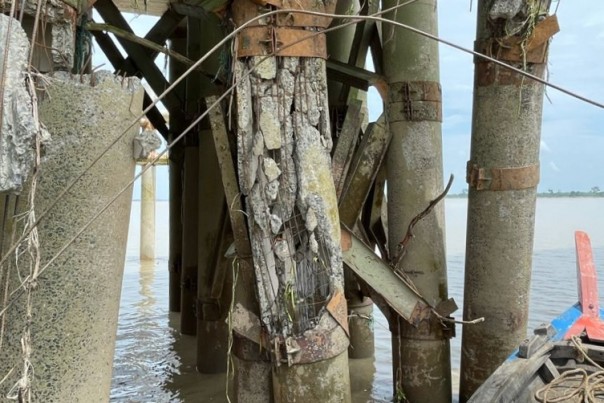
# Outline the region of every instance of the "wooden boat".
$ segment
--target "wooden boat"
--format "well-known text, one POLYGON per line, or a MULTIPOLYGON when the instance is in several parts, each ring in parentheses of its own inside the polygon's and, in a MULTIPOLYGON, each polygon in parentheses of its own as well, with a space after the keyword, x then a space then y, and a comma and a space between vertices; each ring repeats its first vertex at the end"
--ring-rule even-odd
POLYGON ((523 341, 518 348, 485 382, 472 396, 469 403, 540 402, 548 403, 563 402, 604 402, 604 323, 600 318, 604 311, 599 309, 596 272, 589 237, 583 232, 576 232, 575 237, 577 256, 577 263, 579 302, 548 324, 535 329, 533 336, 523 341))

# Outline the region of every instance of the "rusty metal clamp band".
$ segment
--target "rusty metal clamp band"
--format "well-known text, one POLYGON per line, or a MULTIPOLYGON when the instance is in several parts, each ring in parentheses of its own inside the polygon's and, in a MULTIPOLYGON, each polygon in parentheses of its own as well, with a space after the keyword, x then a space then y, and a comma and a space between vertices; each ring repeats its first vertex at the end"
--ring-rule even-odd
POLYGON ((442 122, 442 90, 439 82, 431 81, 406 81, 402 82, 390 83, 388 108, 391 122, 404 121, 431 121, 442 122))
MULTIPOLYGON (((556 15, 551 15, 538 22, 529 38, 523 38, 519 36, 511 36, 503 38, 491 38, 475 42, 475 50, 480 53, 501 61, 520 63, 527 63, 542 64, 546 62, 549 39, 560 30, 556 15)), ((490 63, 482 59, 475 56, 475 63, 490 63)))
POLYGON ((240 57, 276 55, 277 56, 327 58, 326 43, 326 39, 324 34, 302 29, 292 28, 283 28, 271 26, 252 26, 241 31, 238 36, 238 41, 237 56, 240 57))
POLYGON ((539 184, 540 175, 539 164, 520 167, 496 168, 487 168, 481 167, 468 160, 466 180, 469 186, 477 190, 505 191, 510 190, 521 190, 535 187, 539 184))
MULTIPOLYGON (((259 20, 253 25, 246 28, 237 35, 237 57, 262 56, 274 55, 278 56, 327 58, 326 37, 320 30, 329 26, 332 18, 300 13, 293 11, 279 14, 259 20)), ((334 13, 336 1, 325 2, 312 0, 234 0, 232 6, 234 22, 240 25, 272 9, 317 11, 327 13, 334 13)))

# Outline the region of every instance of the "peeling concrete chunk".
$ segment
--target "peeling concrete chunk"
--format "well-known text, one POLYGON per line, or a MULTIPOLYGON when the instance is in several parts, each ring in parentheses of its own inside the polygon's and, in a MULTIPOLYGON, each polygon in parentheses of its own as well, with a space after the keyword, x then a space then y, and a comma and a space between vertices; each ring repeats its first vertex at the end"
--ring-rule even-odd
POLYGON ((276 57, 270 57, 268 58, 263 56, 261 57, 254 57, 253 63, 256 67, 255 74, 259 77, 266 80, 270 80, 276 77, 277 72, 277 68, 276 57))
POLYGON ((317 226, 318 223, 316 215, 311 207, 307 209, 305 223, 306 229, 310 232, 314 231, 314 230, 317 226))
POLYGON ((2 106, 2 124, 0 128, 0 192, 10 191, 19 192, 27 178, 34 162, 34 142, 36 135, 39 131, 39 124, 34 115, 31 97, 26 85, 26 78, 27 60, 29 52, 29 42, 26 35, 18 21, 0 13, 0 67, 6 66, 5 73, 0 68, 0 80, 4 82, 2 106), (8 51, 4 48, 8 42, 8 51), (3 60, 6 54, 7 60, 3 60))
POLYGON ((279 188, 279 182, 277 181, 270 181, 266 186, 265 192, 267 197, 269 201, 273 201, 277 199, 279 188))
POLYGON ((278 234, 280 231, 282 226, 282 222, 281 218, 276 215, 272 214, 271 216, 270 214, 270 222, 271 230, 274 234, 278 234))
POLYGON ((266 157, 268 158, 264 158, 264 172, 266 176, 269 181, 273 181, 277 179, 281 173, 281 171, 277 165, 277 163, 271 158, 266 157))
POLYGON ((274 150, 281 147, 281 134, 280 125, 277 114, 274 112, 278 109, 272 98, 264 97, 260 99, 260 107, 263 112, 260 116, 259 120, 259 124, 264 140, 265 145, 268 150, 274 150))
POLYGON ((309 239, 309 244, 310 248, 313 253, 318 254, 318 252, 319 246, 314 233, 312 233, 309 239))
POLYGON ((158 149, 161 145, 161 140, 159 136, 155 130, 144 130, 136 135, 133 141, 133 157, 136 159, 144 159, 149 157, 150 153, 158 149))
POLYGON ((489 11, 489 18, 494 19, 502 18, 508 20, 514 18, 520 11, 525 0, 496 0, 491 7, 489 11))
POLYGON ((275 254, 280 261, 284 262, 291 258, 291 255, 287 241, 286 241, 282 239, 275 242, 274 250, 275 254))

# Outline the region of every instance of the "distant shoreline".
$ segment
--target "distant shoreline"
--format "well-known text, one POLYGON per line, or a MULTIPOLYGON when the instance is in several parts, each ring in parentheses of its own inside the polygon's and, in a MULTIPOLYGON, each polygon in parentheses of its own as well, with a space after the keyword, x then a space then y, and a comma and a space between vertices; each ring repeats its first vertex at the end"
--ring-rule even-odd
MULTIPOLYGON (((537 196, 539 198, 604 198, 604 192, 595 193, 589 192, 576 192, 571 192, 545 193, 538 193, 537 196)), ((467 193, 463 194, 453 194, 445 196, 448 198, 460 198, 460 199, 469 197, 467 193)), ((168 202, 170 199, 156 199, 155 202, 168 202)), ((139 198, 134 198, 131 200, 139 202, 142 200, 139 198)))
MULTIPOLYGON (((537 198, 604 198, 604 192, 584 192, 573 191, 569 192, 557 192, 553 193, 551 192, 541 193, 537 193, 537 198)), ((469 194, 465 193, 447 195, 447 198, 467 198, 469 194)))

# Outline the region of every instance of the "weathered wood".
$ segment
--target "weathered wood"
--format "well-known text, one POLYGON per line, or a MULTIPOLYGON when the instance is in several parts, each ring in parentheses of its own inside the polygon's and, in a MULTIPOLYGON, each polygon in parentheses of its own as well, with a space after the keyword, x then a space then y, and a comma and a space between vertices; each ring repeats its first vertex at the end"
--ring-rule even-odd
POLYGON ((512 401, 520 401, 524 402, 535 401, 531 398, 529 401, 525 396, 527 394, 532 397, 535 391, 534 385, 530 389, 528 386, 535 383, 535 379, 539 377, 539 370, 550 358, 549 352, 552 348, 552 344, 550 343, 543 347, 529 359, 518 359, 511 361, 506 361, 491 379, 477 390, 475 394, 467 403, 481 403, 485 402, 500 403, 506 403, 512 401))
POLYGON ((337 140, 333 154, 332 161, 332 173, 333 179, 336 189, 336 194, 339 200, 342 192, 349 167, 358 139, 363 119, 362 106, 362 102, 358 100, 353 100, 348 105, 348 107, 341 131, 337 140))
POLYGON ((539 374, 543 379, 545 383, 548 383, 560 376, 560 373, 553 362, 549 358, 539 370, 539 374))
POLYGON ((385 124, 385 119, 381 118, 377 123, 370 123, 359 147, 352 160, 340 201, 339 209, 341 222, 348 227, 353 227, 362 210, 373 183, 380 168, 390 141, 390 133, 385 124))

